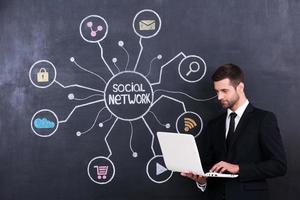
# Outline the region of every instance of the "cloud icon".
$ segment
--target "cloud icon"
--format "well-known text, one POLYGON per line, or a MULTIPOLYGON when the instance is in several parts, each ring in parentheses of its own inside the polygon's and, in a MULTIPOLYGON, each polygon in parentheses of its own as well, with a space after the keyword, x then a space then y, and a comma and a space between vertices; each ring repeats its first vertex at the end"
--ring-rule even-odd
POLYGON ((42 129, 48 129, 53 128, 55 127, 55 123, 51 121, 46 118, 37 118, 34 120, 34 124, 35 128, 42 129))

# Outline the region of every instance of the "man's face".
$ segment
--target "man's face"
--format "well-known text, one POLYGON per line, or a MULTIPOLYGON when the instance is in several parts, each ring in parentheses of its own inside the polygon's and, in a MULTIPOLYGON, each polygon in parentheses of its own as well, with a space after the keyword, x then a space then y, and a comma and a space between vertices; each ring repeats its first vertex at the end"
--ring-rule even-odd
POLYGON ((230 109, 238 102, 239 98, 240 98, 236 87, 233 86, 228 78, 218 81, 215 81, 214 84, 214 88, 217 94, 219 100, 223 108, 228 109, 226 108, 230 108, 230 109))

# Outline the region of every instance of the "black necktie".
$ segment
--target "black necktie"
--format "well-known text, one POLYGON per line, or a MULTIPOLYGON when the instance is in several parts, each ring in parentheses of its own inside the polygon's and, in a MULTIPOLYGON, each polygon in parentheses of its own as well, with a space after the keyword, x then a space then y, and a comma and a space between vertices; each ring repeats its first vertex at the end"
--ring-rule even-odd
POLYGON ((228 150, 231 143, 234 135, 235 123, 235 117, 238 115, 235 113, 233 111, 230 115, 230 120, 228 134, 227 132, 226 144, 227 150, 228 150))

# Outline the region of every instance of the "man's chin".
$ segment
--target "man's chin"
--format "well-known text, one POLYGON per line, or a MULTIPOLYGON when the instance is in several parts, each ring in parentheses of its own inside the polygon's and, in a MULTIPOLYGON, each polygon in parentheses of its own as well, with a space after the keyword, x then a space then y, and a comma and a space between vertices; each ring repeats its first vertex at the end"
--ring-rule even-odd
POLYGON ((221 103, 221 106, 225 109, 226 109, 230 106, 226 103, 221 103))

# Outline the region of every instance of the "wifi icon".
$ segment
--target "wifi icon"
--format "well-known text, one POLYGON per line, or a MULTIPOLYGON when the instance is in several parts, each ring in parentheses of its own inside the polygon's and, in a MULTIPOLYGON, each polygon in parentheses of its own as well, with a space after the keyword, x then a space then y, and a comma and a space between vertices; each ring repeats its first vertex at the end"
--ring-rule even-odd
POLYGON ((196 127, 197 125, 197 124, 193 119, 189 118, 184 118, 184 125, 185 129, 184 127, 185 132, 187 132, 192 129, 196 127))

